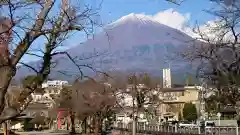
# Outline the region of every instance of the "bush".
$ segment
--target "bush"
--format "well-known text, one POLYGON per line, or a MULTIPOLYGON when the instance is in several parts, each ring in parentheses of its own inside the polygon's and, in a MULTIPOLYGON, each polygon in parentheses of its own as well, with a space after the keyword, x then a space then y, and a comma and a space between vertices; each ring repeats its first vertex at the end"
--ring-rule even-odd
POLYGON ((32 131, 34 128, 34 124, 28 122, 32 119, 25 119, 24 122, 23 126, 24 125, 23 127, 24 131, 32 131))
POLYGON ((195 121, 197 118, 197 110, 195 105, 191 103, 187 103, 184 105, 183 112, 183 118, 188 121, 195 121))

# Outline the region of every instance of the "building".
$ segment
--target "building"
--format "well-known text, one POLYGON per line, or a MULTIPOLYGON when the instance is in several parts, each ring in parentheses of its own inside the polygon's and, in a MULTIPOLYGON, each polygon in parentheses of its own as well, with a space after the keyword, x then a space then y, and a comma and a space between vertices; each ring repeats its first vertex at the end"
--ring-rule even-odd
MULTIPOLYGON (((41 88, 36 89, 31 95, 32 96, 32 100, 29 106, 29 107, 31 106, 32 107, 28 109, 35 111, 38 109, 40 112, 43 109, 46 115, 44 116, 48 116, 44 108, 52 108, 55 104, 55 100, 54 98, 58 96, 60 93, 63 87, 64 86, 68 85, 68 81, 54 80, 52 81, 48 81, 43 83, 41 88), (35 109, 31 109, 32 108, 34 108, 35 106, 35 109), (42 109, 40 108, 43 107, 42 109)), ((26 113, 29 114, 31 113, 26 113)), ((31 114, 33 114, 32 112, 31 114)))
POLYGON ((192 103, 196 105, 197 111, 198 113, 199 111, 199 86, 185 86, 187 87, 173 88, 164 88, 160 90, 160 99, 163 101, 159 108, 158 113, 160 117, 161 121, 177 121, 179 120, 179 116, 182 116, 183 112, 184 104, 187 103, 192 103))
MULTIPOLYGON (((61 81, 57 80, 55 81, 48 81, 44 83, 42 87, 36 89, 29 97, 30 101, 31 101, 23 112, 22 112, 20 117, 17 117, 15 121, 18 122, 17 125, 21 125, 22 121, 27 120, 31 123, 31 122, 35 122, 41 120, 41 122, 43 122, 47 119, 46 118, 52 117, 56 117, 57 115, 56 109, 55 111, 52 106, 56 105, 55 100, 55 99, 60 93, 63 87, 63 86, 68 85, 68 82, 66 81, 61 81)), ((17 87, 11 86, 13 87, 9 87, 8 92, 9 98, 8 98, 10 103, 14 103, 18 98, 21 92, 22 88, 23 87, 17 87)))
POLYGON ((67 86, 68 84, 68 82, 66 81, 56 80, 52 80, 54 81, 49 81, 45 82, 42 84, 42 88, 39 88, 34 91, 31 95, 32 95, 33 101, 31 102, 47 103, 53 102, 53 101, 52 97, 60 94, 61 90, 62 90, 63 86, 67 86))
MULTIPOLYGON (((134 95, 134 92, 135 86, 137 91, 141 91, 141 89, 145 89, 147 87, 143 84, 140 84, 136 86, 130 85, 128 85, 126 90, 121 90, 117 93, 118 97, 118 102, 123 109, 117 114, 116 115, 117 122, 121 122, 122 123, 127 124, 133 121, 131 117, 133 110, 133 102, 135 106, 137 103, 137 99, 133 99, 136 98, 132 95, 134 95)), ((139 110, 138 115, 138 122, 147 122, 147 119, 145 115, 145 111, 143 110, 139 110)), ((144 105, 144 108, 147 108, 147 105, 144 105)), ((148 102, 147 98, 146 101, 147 102, 148 102)))
POLYGON ((54 81, 49 81, 45 82, 42 84, 42 88, 46 88, 53 87, 60 88, 58 87, 62 88, 64 85, 68 85, 69 84, 68 81, 56 80, 52 80, 54 81))
POLYGON ((168 69, 163 69, 163 88, 171 88, 172 87, 171 84, 171 72, 170 68, 166 68, 168 69))

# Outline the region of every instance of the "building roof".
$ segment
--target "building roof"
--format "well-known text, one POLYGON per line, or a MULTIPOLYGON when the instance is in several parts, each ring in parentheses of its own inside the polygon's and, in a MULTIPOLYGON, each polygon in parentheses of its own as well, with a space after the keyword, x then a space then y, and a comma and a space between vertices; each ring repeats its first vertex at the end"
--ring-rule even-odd
POLYGON ((197 90, 199 86, 184 86, 186 87, 182 87, 168 88, 161 88, 160 91, 165 92, 181 92, 187 90, 197 90))
POLYGON ((226 106, 224 107, 220 107, 220 111, 221 113, 230 114, 235 114, 236 113, 236 109, 232 106, 226 106))
POLYGON ((159 90, 162 92, 181 92, 187 90, 183 87, 178 87, 180 88, 163 88, 159 90))
POLYGON ((32 120, 28 121, 33 124, 44 124, 45 122, 46 117, 39 115, 35 116, 32 120))
POLYGON ((46 103, 32 103, 28 105, 26 109, 27 110, 42 110, 49 109, 46 103))
POLYGON ((182 101, 178 101, 172 100, 174 101, 163 101, 163 104, 181 104, 186 103, 182 101))

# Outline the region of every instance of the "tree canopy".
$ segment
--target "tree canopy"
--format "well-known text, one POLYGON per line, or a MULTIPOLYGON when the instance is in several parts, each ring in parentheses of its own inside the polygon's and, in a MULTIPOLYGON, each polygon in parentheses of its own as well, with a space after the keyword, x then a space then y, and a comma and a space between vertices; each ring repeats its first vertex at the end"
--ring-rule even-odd
POLYGON ((197 112, 196 105, 191 103, 187 103, 184 105, 183 112, 183 117, 184 119, 189 121, 193 121, 197 120, 197 112))

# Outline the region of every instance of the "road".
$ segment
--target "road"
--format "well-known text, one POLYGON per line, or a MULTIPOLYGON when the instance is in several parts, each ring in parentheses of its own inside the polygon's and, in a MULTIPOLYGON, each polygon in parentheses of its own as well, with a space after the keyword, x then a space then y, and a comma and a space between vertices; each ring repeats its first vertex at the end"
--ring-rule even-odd
POLYGON ((24 135, 69 135, 66 133, 56 133, 42 132, 22 132, 17 134, 24 135))
POLYGON ((59 132, 55 132, 57 133, 51 132, 50 130, 48 131, 37 131, 23 132, 16 132, 17 134, 24 135, 68 135, 68 132, 63 132, 65 131, 59 132))

